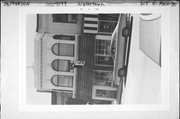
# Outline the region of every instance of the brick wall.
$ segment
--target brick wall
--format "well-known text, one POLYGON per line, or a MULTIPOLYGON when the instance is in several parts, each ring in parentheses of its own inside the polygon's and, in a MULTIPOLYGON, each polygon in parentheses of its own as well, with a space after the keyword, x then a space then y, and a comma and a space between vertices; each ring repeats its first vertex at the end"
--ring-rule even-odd
POLYGON ((95 41, 95 35, 85 34, 84 34, 80 36, 79 41, 79 47, 78 56, 78 60, 82 60, 85 61, 85 65, 82 69, 78 69, 77 87, 77 98, 78 98, 85 101, 90 101, 92 96, 92 88, 93 76, 94 64, 95 56, 94 58, 95 41))

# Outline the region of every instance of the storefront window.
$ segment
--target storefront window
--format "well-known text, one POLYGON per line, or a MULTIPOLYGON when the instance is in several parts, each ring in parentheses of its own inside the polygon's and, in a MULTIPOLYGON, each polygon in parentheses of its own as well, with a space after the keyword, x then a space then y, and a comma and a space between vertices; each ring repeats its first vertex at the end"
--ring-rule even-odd
POLYGON ((112 66, 113 66, 114 62, 112 57, 110 56, 98 56, 98 54, 95 58, 95 64, 99 65, 112 66))
POLYGON ((73 57, 74 55, 74 44, 70 44, 60 43, 56 43, 52 46, 52 50, 53 54, 57 55, 58 56, 69 56, 73 57))
POLYGON ((112 84, 112 74, 113 76, 112 72, 108 71, 100 71, 96 70, 95 72, 94 70, 94 85, 109 86, 113 85, 112 84))
POLYGON ((96 97, 100 97, 109 98, 116 98, 116 91, 105 90, 101 90, 97 89, 96 92, 96 97))
POLYGON ((73 85, 73 77, 72 76, 58 75, 54 75, 51 79, 52 84, 55 86, 68 87, 72 87, 73 85))

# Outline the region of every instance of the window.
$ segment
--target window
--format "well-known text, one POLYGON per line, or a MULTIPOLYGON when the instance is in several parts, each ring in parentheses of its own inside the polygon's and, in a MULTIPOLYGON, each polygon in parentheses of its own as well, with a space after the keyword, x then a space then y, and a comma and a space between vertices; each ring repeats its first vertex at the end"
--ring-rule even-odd
POLYGON ((111 98, 116 98, 116 91, 105 90, 101 90, 97 89, 96 92, 96 97, 100 97, 111 98))
POLYGON ((95 46, 95 64, 100 65, 113 66, 114 62, 112 56, 110 52, 112 51, 110 49, 111 45, 110 47, 111 40, 108 40, 96 39, 95 44, 96 48, 95 46))
POLYGON ((54 75, 51 79, 52 84, 55 86, 69 87, 72 87, 73 85, 73 77, 72 76, 58 75, 54 75))
POLYGON ((113 33, 114 29, 115 29, 117 22, 119 18, 119 14, 99 14, 99 19, 98 17, 99 21, 98 24, 99 28, 98 26, 98 32, 102 33, 106 33, 110 34, 113 33))
POLYGON ((96 55, 95 58, 95 64, 100 65, 113 66, 114 62, 112 57, 110 56, 102 56, 96 55))
POLYGON ((101 21, 99 23, 99 27, 98 32, 112 33, 114 30, 116 26, 117 22, 101 21))
POLYGON ((70 60, 64 60, 57 59, 53 60, 53 61, 51 65, 53 69, 53 70, 57 71, 70 72, 69 63, 70 65, 70 60))
POLYGON ((53 54, 57 55, 58 56, 69 56, 73 57, 74 55, 74 44, 70 44, 60 43, 56 43, 52 46, 52 50, 53 54))
POLYGON ((76 21, 76 14, 53 14, 52 17, 53 18, 53 22, 58 22, 71 23, 76 23, 77 19, 76 21))
POLYGON ((95 53, 97 54, 106 55, 110 55, 110 42, 112 41, 108 40, 104 40, 96 39, 96 46, 95 53))
POLYGON ((75 36, 67 35, 55 35, 52 37, 56 40, 67 40, 74 41, 75 40, 75 36))
POLYGON ((113 80, 113 75, 111 71, 100 71, 96 70, 95 72, 94 70, 94 84, 97 85, 108 86, 112 86, 112 81, 113 83, 112 78, 113 80))

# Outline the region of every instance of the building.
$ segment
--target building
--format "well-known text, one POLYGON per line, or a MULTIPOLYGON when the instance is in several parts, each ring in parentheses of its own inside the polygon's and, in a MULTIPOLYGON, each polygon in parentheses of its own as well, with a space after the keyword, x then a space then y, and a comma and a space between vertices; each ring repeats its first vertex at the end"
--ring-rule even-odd
POLYGON ((115 28, 118 20, 118 14, 37 14, 37 35, 35 39, 35 78, 36 82, 35 86, 39 91, 44 92, 52 92, 52 104, 79 104, 80 102, 84 103, 101 104, 109 104, 116 99, 116 93, 117 89, 112 79, 113 69, 113 60, 111 56, 109 51, 111 39, 111 35, 115 28), (86 62, 82 68, 72 68, 73 63, 74 65, 77 61, 81 61, 86 62))

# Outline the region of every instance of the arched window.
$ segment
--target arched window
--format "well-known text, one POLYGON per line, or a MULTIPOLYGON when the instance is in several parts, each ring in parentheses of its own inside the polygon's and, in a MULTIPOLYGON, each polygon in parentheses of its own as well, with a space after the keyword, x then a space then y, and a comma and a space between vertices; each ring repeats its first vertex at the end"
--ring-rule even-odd
POLYGON ((66 60, 57 59, 53 60, 53 61, 51 65, 53 69, 53 70, 57 71, 70 72, 69 63, 70 65, 70 60, 66 60))
POLYGON ((52 75, 51 82, 54 86, 63 87, 72 87, 73 85, 73 76, 57 75, 54 75, 53 77, 52 75))
POLYGON ((73 57, 74 55, 74 44, 70 44, 60 43, 56 43, 52 46, 52 50, 53 54, 57 55, 58 56, 68 56, 73 57))

